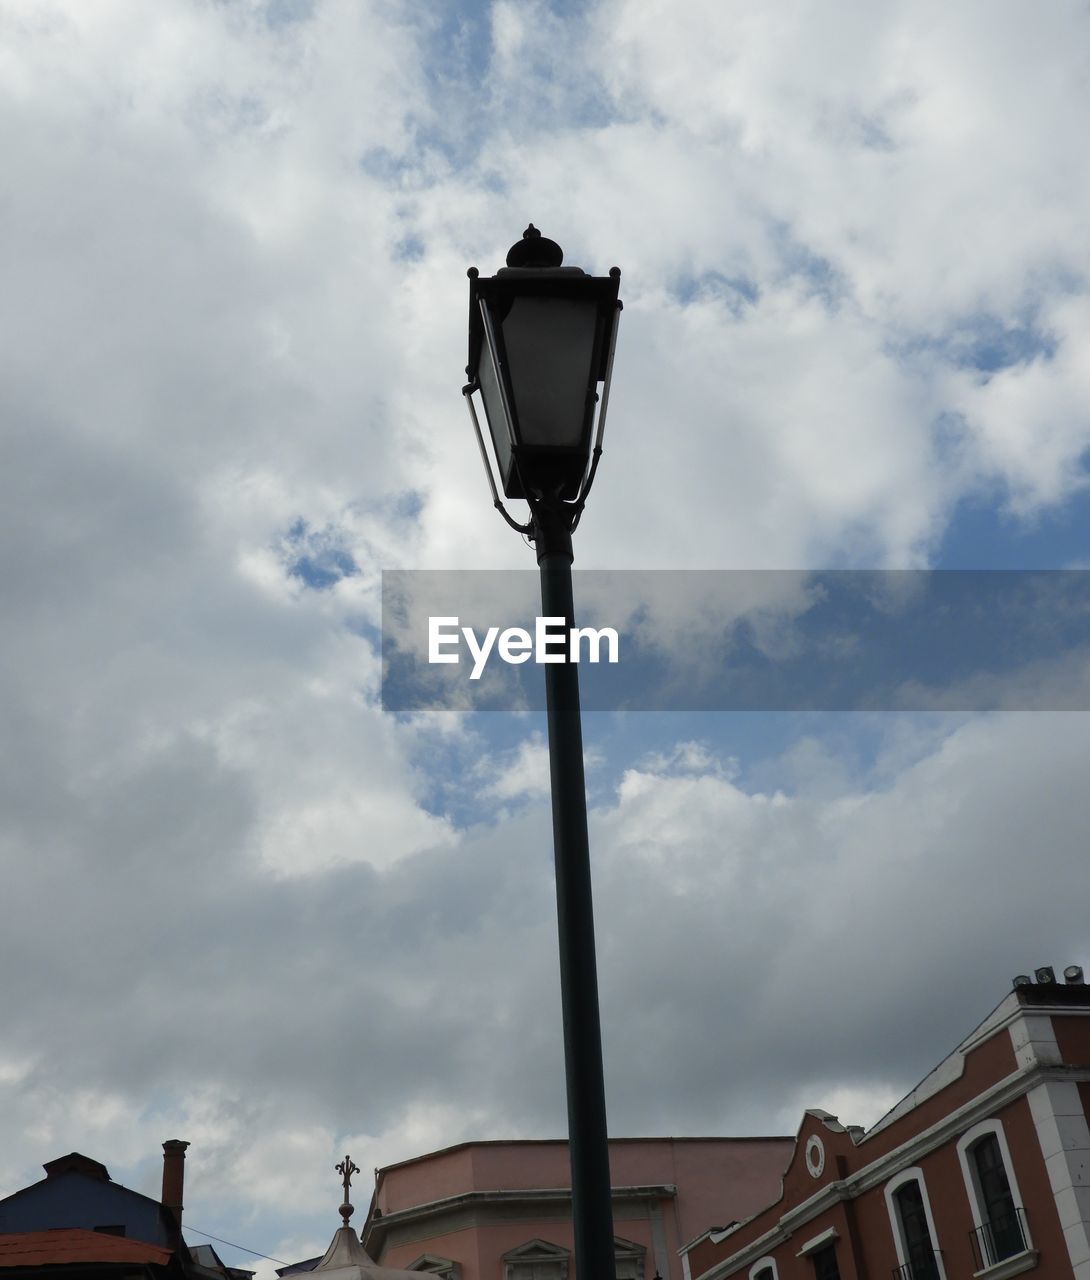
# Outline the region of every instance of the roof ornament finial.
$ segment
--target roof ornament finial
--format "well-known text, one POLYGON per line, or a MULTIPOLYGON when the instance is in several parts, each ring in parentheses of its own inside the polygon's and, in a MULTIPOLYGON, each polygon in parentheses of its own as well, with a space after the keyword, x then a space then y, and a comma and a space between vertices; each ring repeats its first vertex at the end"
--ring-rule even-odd
POLYGON ((342 1175, 342 1182, 344 1193, 344 1199, 339 1209, 343 1222, 346 1227, 355 1208, 350 1201, 350 1190, 352 1175, 359 1172, 359 1167, 352 1161, 350 1156, 346 1155, 343 1161, 335 1166, 336 1171, 342 1175))

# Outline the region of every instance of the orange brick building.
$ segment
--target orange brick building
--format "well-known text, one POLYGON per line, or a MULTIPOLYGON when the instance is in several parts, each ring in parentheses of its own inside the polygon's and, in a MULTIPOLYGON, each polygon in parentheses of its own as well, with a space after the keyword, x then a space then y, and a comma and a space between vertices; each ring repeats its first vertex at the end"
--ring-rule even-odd
POLYGON ((1090 1280, 1090 988, 1074 965, 1060 984, 1050 969, 1037 970, 1037 981, 1019 977, 1009 995, 937 1068, 869 1131, 844 1126, 824 1111, 807 1111, 777 1199, 753 1215, 699 1236, 682 1249, 686 1280, 953 1280, 1001 1280, 1026 1272, 1046 1280, 1090 1280))

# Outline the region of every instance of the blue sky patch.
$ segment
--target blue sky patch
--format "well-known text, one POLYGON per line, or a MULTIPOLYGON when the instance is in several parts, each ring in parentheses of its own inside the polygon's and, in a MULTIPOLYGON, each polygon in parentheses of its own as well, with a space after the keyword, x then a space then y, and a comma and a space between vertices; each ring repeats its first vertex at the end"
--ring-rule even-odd
POLYGON ((758 300, 760 293, 759 287, 753 279, 741 274, 728 276, 718 271, 711 270, 695 275, 683 275, 677 280, 672 289, 673 294, 682 304, 709 299, 723 302, 733 313, 739 314, 758 300))
POLYGON ((843 272, 828 258, 796 239, 790 227, 783 223, 774 223, 771 229, 771 238, 780 258, 783 272, 786 277, 797 277, 805 281, 812 293, 823 300, 830 310, 835 309, 847 292, 847 285, 843 272))
POLYGON ((920 336, 892 347, 893 353, 903 358, 920 353, 937 356, 956 367, 973 369, 987 375, 1015 365, 1028 363, 1038 359, 1052 359, 1057 345, 1054 337, 1036 326, 1032 315, 1010 321, 989 312, 967 317, 939 336, 920 336))
POLYGON ((313 590, 327 590, 346 577, 354 576, 359 570, 351 553, 342 545, 339 532, 335 529, 312 530, 304 519, 299 518, 292 525, 285 536, 289 576, 297 579, 313 590))
POLYGON ((936 558, 937 567, 948 569, 1040 569, 1076 567, 1090 563, 1087 530, 1090 526, 1090 489, 1090 484, 1061 506, 1043 509, 1031 520, 1018 517, 1002 504, 993 492, 964 498, 957 506, 948 524, 936 558))
POLYGON ((264 15, 265 21, 269 27, 282 27, 309 20, 313 17, 315 6, 314 0, 266 0, 264 15))
POLYGON ((415 234, 409 234, 400 240, 394 247, 394 253, 396 258, 401 261, 413 262, 421 260, 425 253, 425 243, 421 237, 415 234))

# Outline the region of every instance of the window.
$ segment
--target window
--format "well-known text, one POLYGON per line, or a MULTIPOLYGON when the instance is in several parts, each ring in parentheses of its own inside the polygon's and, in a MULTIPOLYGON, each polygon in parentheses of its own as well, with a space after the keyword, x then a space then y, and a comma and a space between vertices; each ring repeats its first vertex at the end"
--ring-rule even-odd
POLYGON ((899 1280, 946 1280, 921 1168, 914 1167, 904 1171, 886 1185, 885 1196, 899 1265, 895 1273, 899 1280))
POLYGON ((567 1280, 570 1252, 565 1248, 537 1238, 504 1254, 504 1280, 567 1280))
POLYGON ((989 1120, 975 1126, 958 1141, 958 1151, 974 1222, 972 1242, 978 1268, 983 1269, 1030 1250, 1031 1246, 1024 1212, 1002 1125, 999 1120, 989 1120))
POLYGON ((835 1244, 829 1244, 811 1253, 810 1257, 813 1264, 815 1280, 840 1280, 840 1274, 837 1261, 835 1244))
POLYGON ((762 1265, 756 1270, 750 1272, 750 1280, 775 1280, 775 1273, 771 1265, 762 1265))
POLYGON ((644 1280, 645 1272, 645 1250, 643 1246, 615 1235, 614 1242, 616 1280, 644 1280))
POLYGON ((459 1280, 460 1272, 460 1265, 455 1260, 426 1253, 421 1255, 407 1266, 406 1270, 440 1277, 444 1280, 459 1280))
POLYGON ((894 1195, 894 1202, 901 1229, 910 1280, 938 1280, 938 1269, 919 1182, 914 1180, 902 1184, 894 1195))
POLYGON ((1020 1223, 996 1134, 990 1133, 976 1142, 969 1150, 974 1177, 979 1191, 983 1221, 982 1238, 985 1266, 1000 1261, 1022 1251, 1025 1247, 1020 1223))
POLYGON ((841 1280, 836 1254, 836 1244, 838 1233, 835 1227, 828 1227, 802 1244, 797 1256, 809 1258, 813 1266, 815 1280, 841 1280))

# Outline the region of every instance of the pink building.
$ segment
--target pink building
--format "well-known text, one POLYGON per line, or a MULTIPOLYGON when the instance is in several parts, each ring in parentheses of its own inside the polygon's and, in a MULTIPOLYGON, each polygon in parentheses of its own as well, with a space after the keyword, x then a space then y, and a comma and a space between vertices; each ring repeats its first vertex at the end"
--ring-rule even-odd
MULTIPOLYGON (((381 1169, 361 1239, 368 1253, 382 1265, 442 1275, 452 1280, 574 1280, 569 1158, 566 1140, 547 1141, 499 1141, 462 1144, 381 1169)), ((795 1142, 790 1138, 668 1138, 614 1139, 609 1141, 618 1280, 683 1280, 679 1251, 683 1244, 715 1224, 746 1218, 776 1195, 795 1142)))

